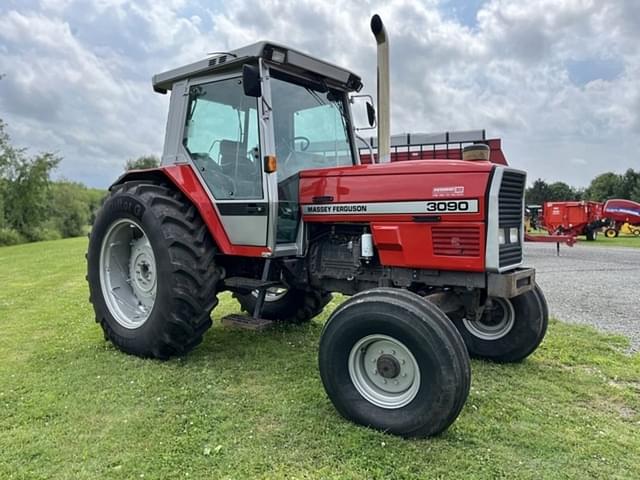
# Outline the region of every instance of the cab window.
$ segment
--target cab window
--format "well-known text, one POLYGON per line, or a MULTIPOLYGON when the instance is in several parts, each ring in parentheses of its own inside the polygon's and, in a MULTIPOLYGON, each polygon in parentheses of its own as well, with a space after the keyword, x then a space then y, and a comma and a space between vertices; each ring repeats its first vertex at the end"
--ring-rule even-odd
POLYGON ((191 86, 189 92, 189 105, 184 134, 183 143, 196 166, 216 199, 258 199, 263 197, 258 128, 257 102, 255 98, 245 96, 240 77, 191 86))

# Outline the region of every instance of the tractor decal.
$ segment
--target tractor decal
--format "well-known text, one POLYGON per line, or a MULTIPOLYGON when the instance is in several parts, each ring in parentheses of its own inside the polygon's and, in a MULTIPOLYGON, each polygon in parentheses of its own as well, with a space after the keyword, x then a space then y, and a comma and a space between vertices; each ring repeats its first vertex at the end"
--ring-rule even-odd
POLYGON ((303 205, 303 214, 308 215, 330 215, 353 214, 413 214, 436 213, 478 213, 478 199, 466 199, 464 200, 416 201, 402 202, 386 202, 364 203, 337 204, 327 205, 303 205))

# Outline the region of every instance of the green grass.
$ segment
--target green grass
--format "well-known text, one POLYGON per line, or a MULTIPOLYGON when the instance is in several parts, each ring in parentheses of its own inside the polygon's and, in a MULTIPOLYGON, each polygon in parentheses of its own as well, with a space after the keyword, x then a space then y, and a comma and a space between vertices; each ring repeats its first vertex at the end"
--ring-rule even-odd
POLYGON ((585 237, 579 237, 581 245, 596 246, 621 247, 640 248, 640 237, 637 237, 629 235, 621 235, 615 238, 608 238, 603 235, 605 234, 598 234, 598 235, 595 241, 586 241, 585 237))
MULTIPOLYGON (((487 478, 530 479, 553 478, 640 478, 640 355, 625 356, 625 339, 598 334, 590 329, 553 322, 540 349, 521 365, 497 365, 474 360, 471 395, 460 417, 446 433, 435 439, 406 440, 354 425, 338 416, 323 391, 316 365, 317 344, 325 314, 308 326, 281 328, 265 333, 230 330, 216 323, 201 346, 186 358, 164 362, 143 360, 122 354, 104 341, 88 303, 84 261, 85 238, 0 248, 0 479, 38 479, 325 478, 487 478)), ((214 318, 237 308, 226 294, 214 318)))

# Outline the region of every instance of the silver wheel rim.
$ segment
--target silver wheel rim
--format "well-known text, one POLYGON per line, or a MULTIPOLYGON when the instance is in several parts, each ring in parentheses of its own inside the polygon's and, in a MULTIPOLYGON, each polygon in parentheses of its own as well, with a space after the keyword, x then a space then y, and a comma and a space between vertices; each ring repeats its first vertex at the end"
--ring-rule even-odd
POLYGON ((475 336, 481 339, 491 341, 500 339, 507 335, 512 329, 515 322, 515 311, 512 303, 508 300, 500 298, 492 298, 493 306, 490 310, 485 312, 480 320, 472 321, 463 318, 463 323, 468 331, 475 336))
POLYGON ((120 325, 128 329, 136 329, 143 325, 149 317, 154 305, 157 287, 157 273, 154 253, 147 236, 138 223, 129 219, 120 219, 113 223, 109 228, 102 242, 100 256, 100 280, 102 292, 109 312, 120 325))
MULTIPOLYGON (((271 287, 267 289, 265 297, 265 302, 274 302, 281 299, 288 291, 288 289, 281 287, 271 287)), ((258 290, 253 290, 252 294, 256 299, 258 296, 258 290)))
POLYGON ((416 396, 420 386, 420 370, 417 362, 411 352, 403 343, 392 337, 380 334, 373 334, 360 339, 351 350, 348 362, 349 375, 353 384, 359 393, 369 402, 379 407, 387 409, 397 409, 409 404, 416 396))

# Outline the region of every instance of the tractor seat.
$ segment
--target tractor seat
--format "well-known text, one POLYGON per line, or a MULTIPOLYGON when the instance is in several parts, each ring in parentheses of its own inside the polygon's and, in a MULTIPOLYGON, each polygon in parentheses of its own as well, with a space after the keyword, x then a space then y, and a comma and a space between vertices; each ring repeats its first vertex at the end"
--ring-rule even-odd
POLYGON ((223 172, 234 180, 237 189, 236 195, 240 197, 252 197, 261 196, 262 193, 259 174, 258 162, 253 162, 247 157, 247 153, 244 149, 242 143, 231 140, 220 140, 219 157, 220 166, 223 172))

